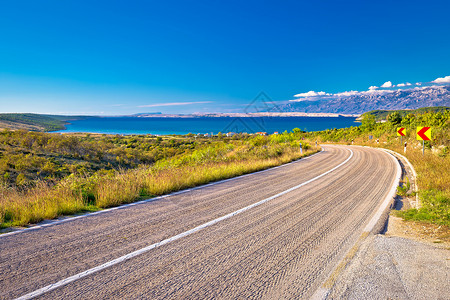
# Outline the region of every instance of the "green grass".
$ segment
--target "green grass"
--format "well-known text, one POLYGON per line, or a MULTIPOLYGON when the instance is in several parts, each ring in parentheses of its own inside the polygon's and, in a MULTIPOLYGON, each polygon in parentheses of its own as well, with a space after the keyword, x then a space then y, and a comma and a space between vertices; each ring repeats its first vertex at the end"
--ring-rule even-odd
MULTIPOLYGON (((0 164, 4 169, 0 169, 0 227, 21 226, 60 216, 101 209, 169 193, 215 181, 232 177, 280 165, 300 158, 298 136, 293 133, 286 133, 281 136, 243 136, 236 138, 195 139, 190 137, 182 137, 158 139, 146 136, 130 136, 126 137, 112 136, 62 136, 45 133, 3 132, 0 136, 0 144, 6 145, 6 155, 0 156, 0 164), (80 172, 73 168, 74 172, 70 172, 71 166, 62 167, 61 160, 84 160, 84 171, 80 172), (54 174, 43 178, 30 176, 36 171, 42 174, 54 174), (32 158, 43 155, 48 158, 41 160, 32 158), (15 152, 15 160, 9 160, 15 152), (28 182, 23 185, 22 180, 28 182), (53 165, 47 166, 50 161, 53 165)), ((318 151, 303 140, 304 157, 318 151)))
MULTIPOLYGON (((298 151, 291 150, 278 157, 261 159, 256 158, 238 161, 233 161, 218 163, 203 163, 195 165, 180 165, 167 166, 163 169, 144 167, 116 173, 115 175, 96 178, 67 178, 54 187, 41 184, 25 192, 15 190, 3 191, 2 200, 0 200, 0 215, 1 227, 20 226, 41 221, 45 219, 51 219, 62 215, 66 215, 84 211, 91 211, 136 201, 142 199, 162 195, 214 181, 225 179, 273 167, 300 158, 298 151), (83 194, 83 189, 88 190, 94 196, 90 199, 83 194)), ((304 155, 309 155, 317 150, 307 150, 304 155)))
POLYGON ((450 213, 448 208, 450 204, 450 199, 449 195, 444 192, 435 190, 426 190, 421 192, 421 196, 422 206, 418 209, 411 209, 404 211, 399 211, 395 214, 402 217, 406 220, 410 220, 428 222, 443 225, 450 226, 450 213))
POLYGON ((407 176, 406 178, 406 185, 404 181, 403 184, 403 185, 397 187, 397 194, 401 196, 405 196, 409 195, 406 193, 409 191, 410 187, 410 182, 407 176))
MULTIPOLYGON (((407 151, 406 155, 413 165, 418 175, 417 181, 418 181, 420 205, 420 209, 411 209, 404 211, 399 211, 397 214, 407 220, 422 221, 441 225, 450 226, 450 156, 442 157, 429 151, 423 156, 420 149, 407 151)), ((396 150, 401 153, 401 150, 397 148, 396 150)))

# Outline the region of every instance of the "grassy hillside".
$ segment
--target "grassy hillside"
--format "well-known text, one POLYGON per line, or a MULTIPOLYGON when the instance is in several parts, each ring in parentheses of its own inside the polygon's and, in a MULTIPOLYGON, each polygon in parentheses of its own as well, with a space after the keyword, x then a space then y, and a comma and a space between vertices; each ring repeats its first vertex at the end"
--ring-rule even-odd
MULTIPOLYGON (((298 139, 298 133, 288 133, 278 136, 257 136, 241 135, 231 138, 224 137, 204 138, 189 136, 170 137, 102 135, 63 135, 47 133, 5 130, 0 132, 0 227, 23 225, 66 214, 99 209, 167 193, 217 180, 231 177, 279 165, 300 158, 298 139)), ((316 151, 303 141, 304 156, 316 151)))
POLYGON ((66 120, 72 120, 77 119, 82 117, 76 117, 49 115, 45 115, 25 113, 9 113, 5 114, 0 114, 0 128, 3 128, 15 130, 23 129, 33 131, 53 131, 65 129, 64 125, 67 124, 66 120))
MULTIPOLYGON (((444 106, 439 106, 435 107, 426 107, 420 108, 413 110, 394 110, 400 114, 400 116, 404 117, 409 114, 417 115, 418 114, 423 114, 428 112, 435 113, 440 112, 444 112, 450 110, 450 107, 444 106)), ((362 115, 362 117, 367 114, 373 115, 377 121, 386 120, 387 120, 388 115, 395 111, 391 110, 374 110, 366 113, 362 115)))

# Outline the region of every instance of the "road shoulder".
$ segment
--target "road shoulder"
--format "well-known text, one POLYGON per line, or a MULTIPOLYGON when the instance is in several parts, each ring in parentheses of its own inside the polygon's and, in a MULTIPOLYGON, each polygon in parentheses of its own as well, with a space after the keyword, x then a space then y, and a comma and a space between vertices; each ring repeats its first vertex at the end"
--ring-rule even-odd
MULTIPOLYGON (((327 295, 326 299, 447 299, 450 288, 450 237, 446 228, 436 225, 405 221, 390 214, 383 234, 369 235, 361 244, 355 256, 342 272, 327 295)), ((403 177, 408 177, 414 191, 415 179, 416 175, 410 164, 400 155, 388 151, 396 156, 402 168, 403 177)), ((412 207, 417 207, 418 203, 415 197, 397 197, 394 209, 400 210, 412 207)))
POLYGON ((341 275, 327 297, 329 299, 447 299, 450 288, 449 280, 449 269, 450 251, 441 246, 437 246, 407 238, 377 234, 369 236, 362 244, 356 256, 341 275))

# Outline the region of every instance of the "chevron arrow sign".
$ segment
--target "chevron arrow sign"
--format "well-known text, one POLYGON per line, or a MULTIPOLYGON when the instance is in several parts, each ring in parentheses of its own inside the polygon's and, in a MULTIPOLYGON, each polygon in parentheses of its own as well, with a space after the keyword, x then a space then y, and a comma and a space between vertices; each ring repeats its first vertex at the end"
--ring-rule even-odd
POLYGON ((417 140, 431 140, 431 127, 417 127, 416 136, 417 140))
POLYGON ((405 128, 397 128, 397 136, 405 136, 405 128))

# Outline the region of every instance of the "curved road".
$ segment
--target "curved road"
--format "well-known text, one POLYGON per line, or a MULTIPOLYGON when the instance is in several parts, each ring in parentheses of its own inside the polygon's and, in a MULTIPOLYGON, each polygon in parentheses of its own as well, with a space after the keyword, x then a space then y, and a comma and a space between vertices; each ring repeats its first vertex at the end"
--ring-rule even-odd
POLYGON ((395 183, 398 162, 383 151, 356 147, 326 145, 323 151, 309 158, 268 170, 205 186, 159 199, 83 217, 45 227, 0 236, 0 299, 13 299, 21 296, 51 299, 81 298, 90 299, 119 298, 185 299, 200 298, 265 298, 269 299, 290 298, 308 298, 318 289, 345 254, 357 240, 395 183))

